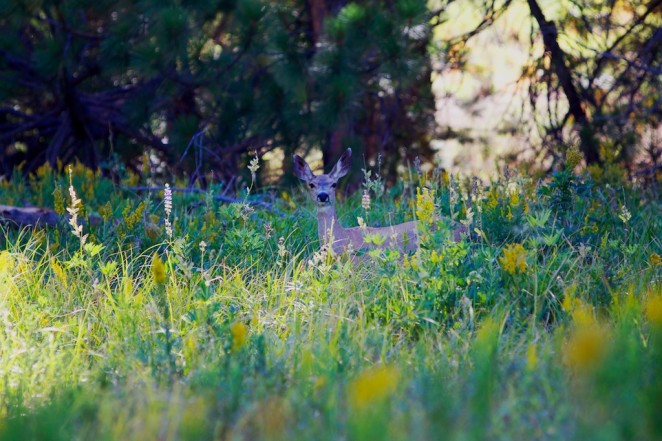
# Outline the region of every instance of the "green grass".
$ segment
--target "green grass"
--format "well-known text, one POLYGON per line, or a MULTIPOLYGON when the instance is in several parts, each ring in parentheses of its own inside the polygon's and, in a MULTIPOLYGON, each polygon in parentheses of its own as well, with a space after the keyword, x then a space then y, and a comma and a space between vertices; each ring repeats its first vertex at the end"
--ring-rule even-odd
MULTIPOLYGON (((341 201, 341 221, 348 227, 362 216, 369 225, 381 225, 395 207, 395 221, 415 218, 415 187, 426 185, 435 190, 436 212, 469 222, 474 236, 454 244, 445 229, 423 230, 423 245, 415 255, 404 257, 395 252, 373 253, 373 263, 354 265, 345 257, 319 256, 313 207, 296 190, 273 200, 278 212, 216 203, 210 194, 174 194, 172 239, 165 235, 162 195, 137 195, 125 189, 141 180, 134 175, 117 184, 76 166, 72 183, 84 205, 82 214, 99 214, 105 221, 84 227, 88 245, 82 246, 67 223, 44 231, 3 228, 0 259, 0 439, 86 440, 325 439, 467 439, 660 439, 662 435, 662 265, 662 226, 659 184, 637 189, 593 170, 593 177, 561 172, 543 184, 519 177, 502 178, 485 186, 450 180, 441 175, 415 176, 376 200, 367 213, 360 206, 360 194, 341 201), (158 275, 158 260, 165 262, 165 282, 158 275)), ((9 204, 62 205, 69 179, 46 168, 30 180, 17 179, 0 184, 0 199, 9 204)))

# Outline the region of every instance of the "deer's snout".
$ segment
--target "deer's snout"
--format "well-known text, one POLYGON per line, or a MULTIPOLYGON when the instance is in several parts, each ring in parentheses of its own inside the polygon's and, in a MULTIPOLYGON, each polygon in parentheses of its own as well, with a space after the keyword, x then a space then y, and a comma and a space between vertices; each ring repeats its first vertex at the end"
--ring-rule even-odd
POLYGON ((318 201, 321 202, 328 202, 329 200, 329 195, 326 193, 319 193, 317 196, 318 201))

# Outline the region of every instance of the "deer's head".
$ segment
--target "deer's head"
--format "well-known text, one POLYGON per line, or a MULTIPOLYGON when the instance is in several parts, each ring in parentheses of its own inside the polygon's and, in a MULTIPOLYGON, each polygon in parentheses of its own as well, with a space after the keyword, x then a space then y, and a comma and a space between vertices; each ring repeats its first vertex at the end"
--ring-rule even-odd
POLYGON ((339 179, 346 175, 350 169, 352 149, 348 147, 329 174, 314 175, 310 167, 303 158, 295 154, 293 158, 294 164, 294 174, 307 184, 311 196, 318 207, 334 206, 335 202, 335 190, 339 179))

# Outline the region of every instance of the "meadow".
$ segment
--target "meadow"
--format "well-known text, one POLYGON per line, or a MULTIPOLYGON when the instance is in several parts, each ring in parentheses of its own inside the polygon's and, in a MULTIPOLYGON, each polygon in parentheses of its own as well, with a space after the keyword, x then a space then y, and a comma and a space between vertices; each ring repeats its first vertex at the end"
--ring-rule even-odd
POLYGON ((267 189, 252 181, 234 204, 214 198, 225 190, 217 184, 202 192, 140 192, 139 186, 182 187, 183 182, 163 182, 147 173, 122 172, 114 181, 80 165, 56 171, 46 165, 28 179, 19 176, 0 182, 0 202, 54 208, 64 219, 54 228, 18 229, 4 223, 0 232, 0 439, 13 440, 519 440, 658 440, 662 438, 662 207, 660 182, 630 182, 616 165, 580 167, 578 152, 569 152, 564 169, 543 180, 509 169, 489 182, 413 169, 395 185, 386 187, 377 174, 369 175, 362 190, 338 201, 341 223, 355 227, 359 217, 368 225, 379 226, 419 219, 422 245, 415 254, 403 255, 397 251, 374 251, 362 262, 320 251, 314 208, 300 189, 267 189), (443 223, 431 228, 441 214, 469 226, 471 234, 455 244, 443 223), (83 222, 92 214, 97 222, 83 222))

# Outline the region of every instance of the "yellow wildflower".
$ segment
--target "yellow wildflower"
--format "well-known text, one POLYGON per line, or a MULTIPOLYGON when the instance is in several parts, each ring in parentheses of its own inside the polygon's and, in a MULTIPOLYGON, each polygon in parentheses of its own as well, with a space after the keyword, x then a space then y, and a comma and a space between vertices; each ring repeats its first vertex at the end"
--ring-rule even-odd
POLYGON ((657 294, 659 295, 654 295, 648 298, 645 304, 645 315, 648 321, 653 325, 657 327, 662 328, 662 294, 657 294))
POLYGON ((104 222, 108 222, 113 214, 113 210, 109 200, 105 204, 100 207, 98 211, 104 222))
MULTIPOLYGON (((151 163, 150 159, 149 154, 146 150, 142 155, 141 168, 141 172, 142 176, 146 176, 150 173, 151 163)), ((134 172, 129 171, 129 174, 134 172)))
POLYGON ((416 271, 418 271, 422 270, 421 261, 421 251, 420 249, 416 251, 416 252, 410 259, 409 264, 412 269, 416 271))
POLYGON ((403 257, 403 268, 408 269, 411 267, 410 259, 408 254, 404 254, 403 257))
POLYGON ((66 211, 65 206, 65 197, 59 184, 57 184, 52 194, 54 198, 54 209, 59 215, 63 215, 66 211))
POLYGON ((370 368, 360 373, 348 386, 348 398, 350 406, 356 410, 364 410, 375 404, 382 402, 393 394, 397 388, 400 378, 400 373, 398 369, 392 366, 378 366, 380 367, 370 368))
POLYGON ((50 163, 47 162, 42 165, 35 170, 35 175, 41 179, 43 179, 52 175, 53 171, 51 165, 50 167, 50 163))
POLYGON ((51 259, 50 262, 51 269, 57 280, 64 286, 68 286, 68 283, 67 274, 63 268, 58 263, 55 259, 51 259))
POLYGON ((239 349, 246 343, 248 332, 248 327, 244 323, 240 322, 234 322, 230 327, 230 331, 232 338, 232 350, 235 351, 239 349))
POLYGON ((160 284, 166 284, 166 271, 165 266, 163 262, 159 257, 158 253, 154 253, 152 260, 151 269, 153 278, 155 283, 160 284))
POLYGON ((488 193, 488 197, 486 205, 489 209, 495 209, 498 205, 499 204, 498 197, 498 191, 496 187, 494 186, 493 185, 488 193))
POLYGON ((315 377, 313 384, 313 389, 315 392, 319 392, 326 386, 327 382, 327 381, 326 377, 322 375, 323 376, 319 376, 315 377))
POLYGON ((8 251, 4 250, 5 251, 0 252, 0 274, 8 274, 15 267, 16 263, 11 255, 8 251))
POLYGON ((562 307, 572 318, 575 325, 586 326, 594 325, 596 322, 592 306, 591 306, 575 296, 576 289, 577 289, 576 285, 570 285, 564 292, 564 298, 562 303, 562 307))
POLYGON ((569 339, 564 349, 565 360, 569 366, 579 372, 585 372, 591 370, 598 365, 603 358, 608 348, 609 337, 609 333, 607 329, 601 326, 594 325, 588 326, 581 326, 575 329, 569 339))
POLYGON ((123 184, 129 187, 137 186, 140 182, 140 174, 136 173, 132 171, 128 171, 127 173, 127 177, 123 180, 123 184))
POLYGON ((587 326, 595 324, 595 318, 593 312, 593 308, 589 305, 579 300, 576 300, 575 306, 570 312, 573 321, 576 325, 587 326))
POLYGON ((488 318, 477 331, 474 343, 475 347, 483 351, 490 352, 495 349, 499 339, 500 331, 500 324, 491 318, 488 318))
POLYGON ((524 273, 527 267, 526 258, 526 251, 522 244, 508 244, 503 250, 503 254, 499 259, 502 269, 512 275, 520 273, 524 273))
MULTIPOLYGON (((289 193, 285 191, 281 191, 281 198, 290 208, 294 209, 296 208, 296 204, 289 193)), ((213 210, 208 211, 212 213, 213 213, 213 210)))
POLYGON ((649 262, 653 267, 658 266, 662 266, 662 257, 656 253, 652 253, 649 258, 649 262))
POLYGON ((39 320, 39 323, 41 327, 47 327, 50 323, 49 317, 45 314, 41 316, 39 320))
POLYGON ((134 228, 143 217, 144 212, 146 208, 146 205, 144 201, 141 201, 138 206, 134 208, 131 204, 127 205, 123 211, 123 216, 126 226, 128 230, 133 230, 134 228))
POLYGON ((532 343, 528 346, 526 354, 526 366, 529 371, 533 371, 536 369, 538 361, 538 357, 536 345, 532 343))
POLYGON ((416 213, 418 220, 425 224, 431 224, 434 219, 434 215, 435 207, 434 203, 435 191, 427 188, 423 188, 417 187, 416 208, 416 213))
POLYGON ((597 182, 601 182, 602 181, 603 173, 603 169, 597 164, 592 164, 586 167, 587 170, 592 179, 597 182))
POLYGON ((573 147, 566 152, 566 169, 571 171, 575 169, 576 166, 580 163, 582 159, 582 155, 580 151, 575 147, 573 147))
POLYGON ((183 346, 185 350, 185 352, 191 359, 191 356, 197 352, 197 347, 195 335, 192 333, 188 333, 185 338, 184 336, 183 342, 183 346))
POLYGON ((450 182, 450 174, 445 170, 443 170, 442 173, 441 178, 442 176, 442 181, 445 186, 449 186, 450 182))

